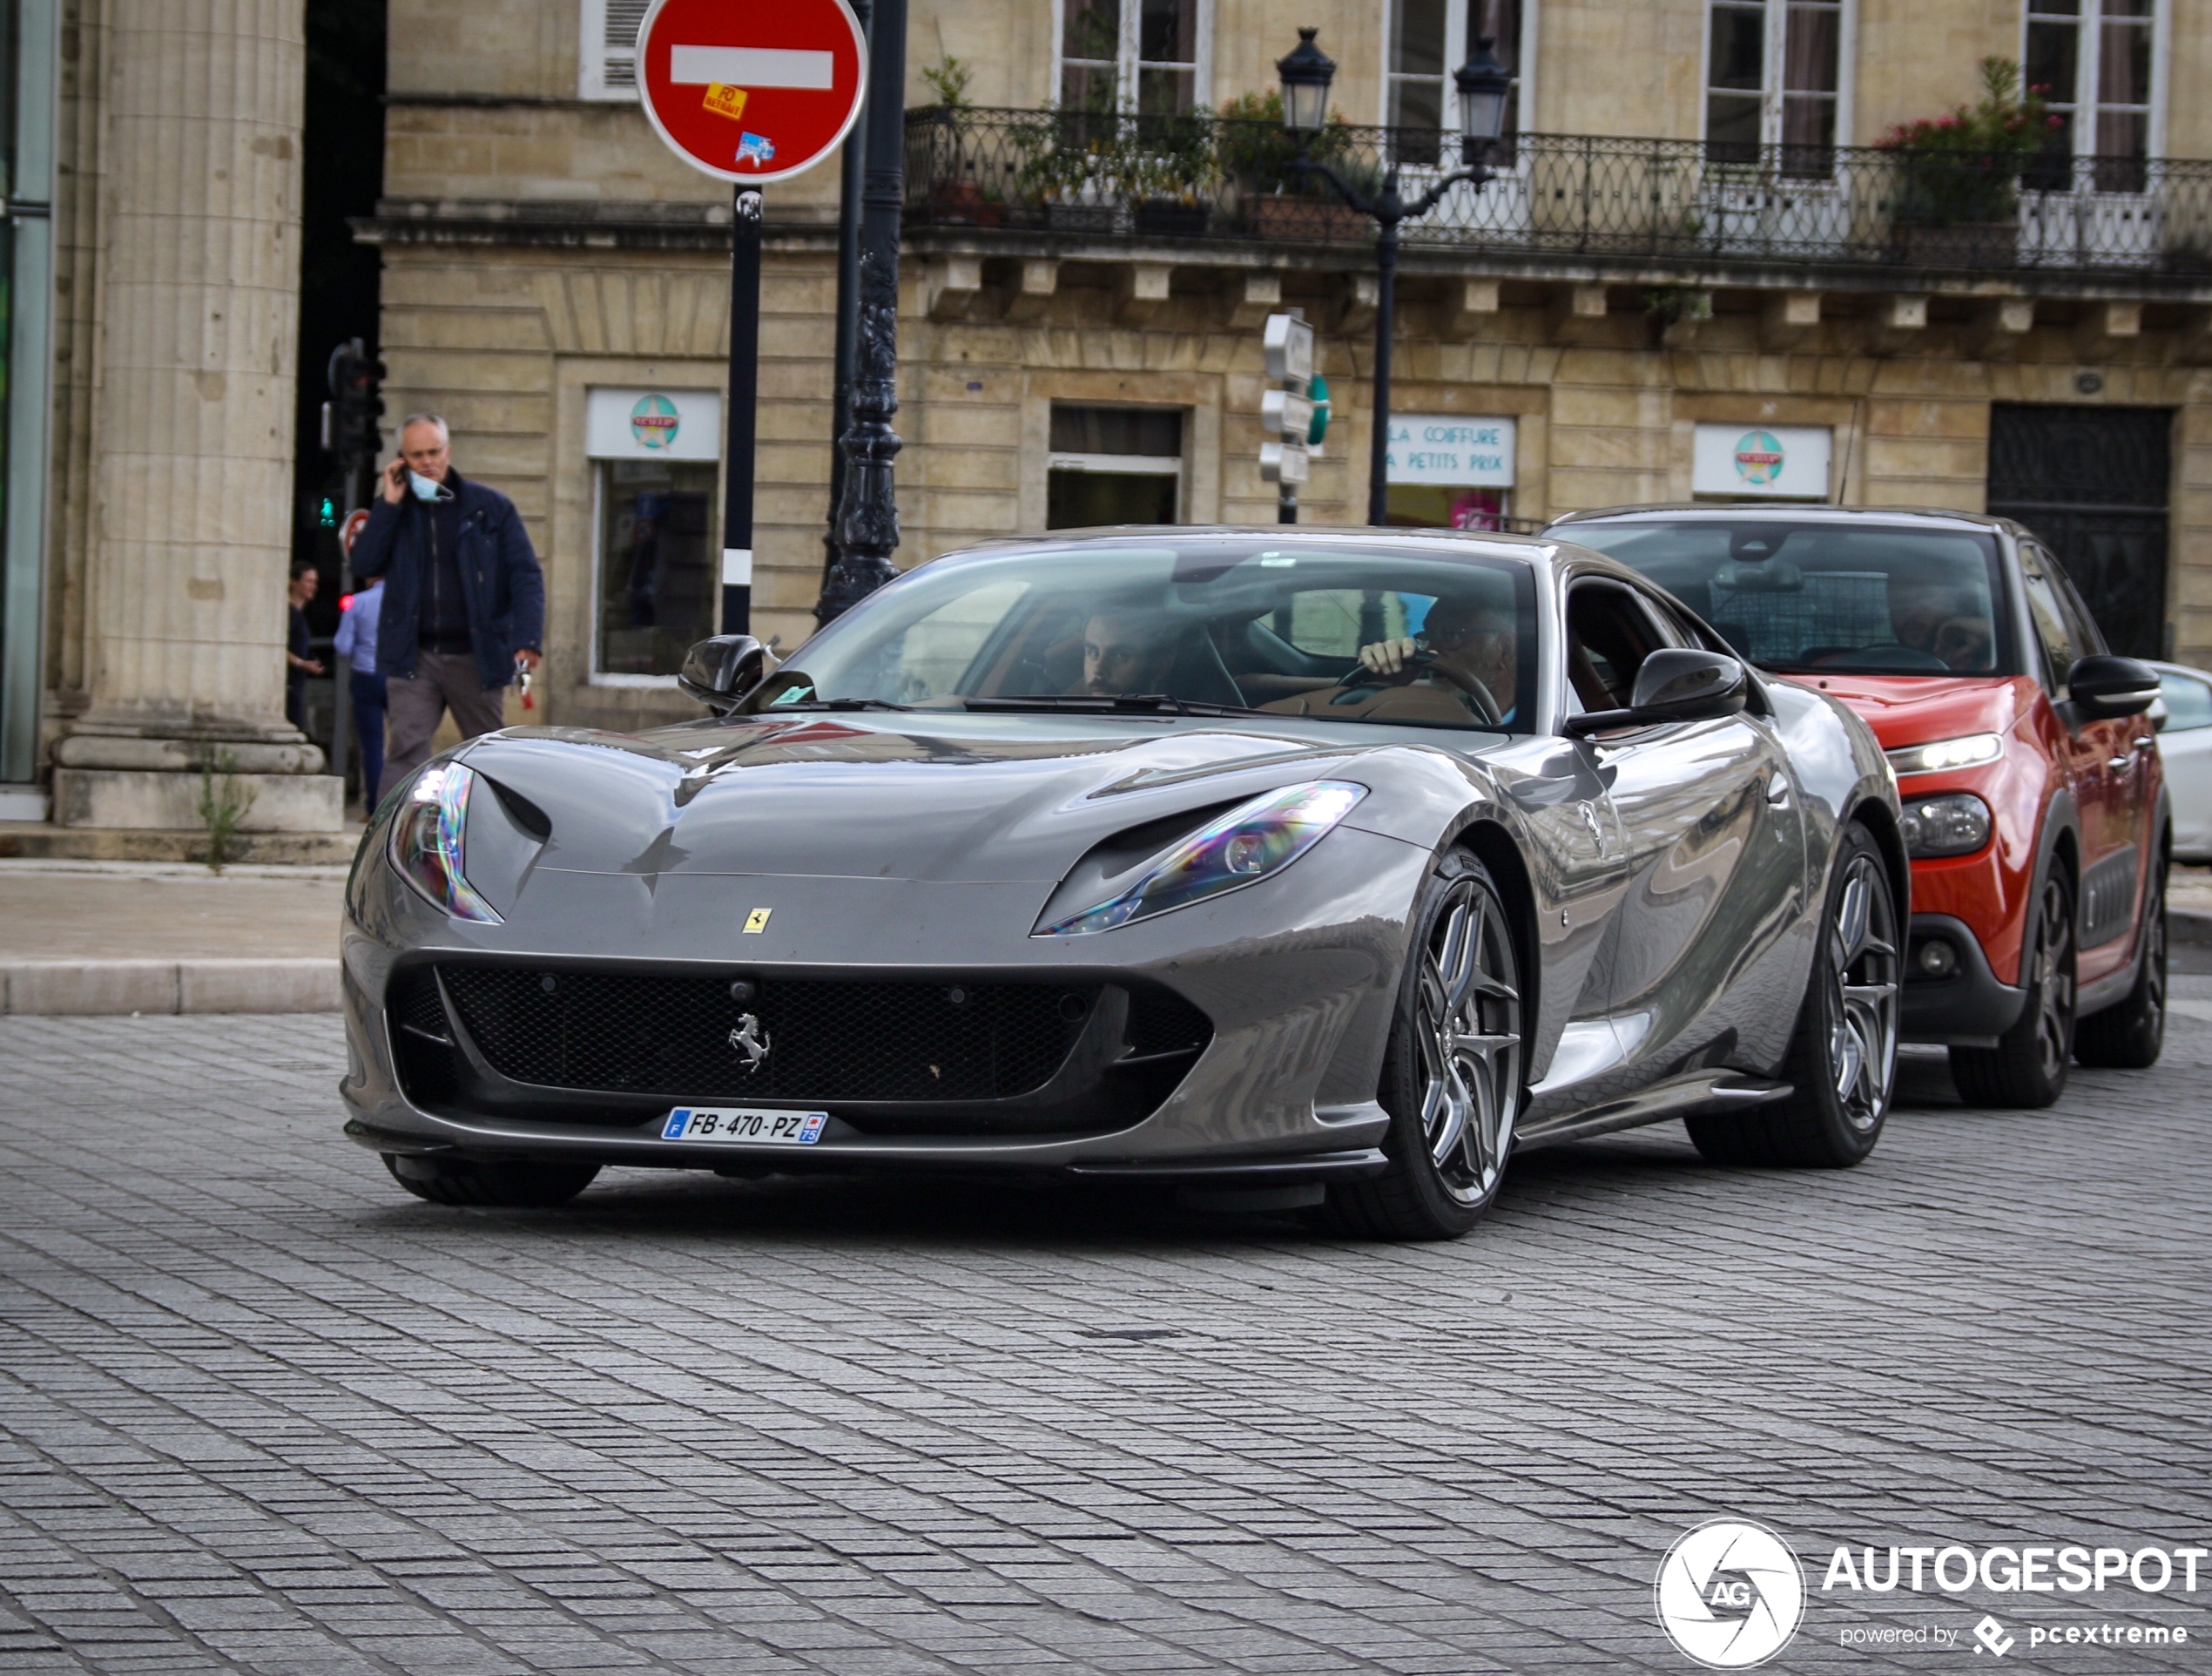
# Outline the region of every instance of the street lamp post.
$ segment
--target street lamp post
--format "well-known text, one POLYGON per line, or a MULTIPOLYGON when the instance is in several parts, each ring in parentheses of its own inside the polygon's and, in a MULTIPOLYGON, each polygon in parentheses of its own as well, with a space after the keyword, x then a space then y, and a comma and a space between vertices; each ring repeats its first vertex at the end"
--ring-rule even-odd
POLYGON ((902 444, 894 429, 899 261, 902 212, 907 0, 874 0, 871 26, 863 198, 858 260, 857 341, 847 429, 840 441, 844 456, 844 477, 837 530, 838 558, 830 571, 813 614, 825 625, 897 575, 890 556, 900 540, 893 463, 902 444))
POLYGON ((1410 202, 1399 191, 1399 161, 1393 151, 1379 191, 1368 194, 1353 186, 1328 162, 1307 155, 1325 125, 1327 98, 1336 65, 1317 45, 1318 29, 1300 28, 1298 45, 1278 63, 1285 129, 1299 144, 1298 154, 1285 166, 1295 172, 1321 175, 1348 206, 1377 222, 1378 296, 1368 523, 1377 526, 1386 523, 1386 460, 1390 409, 1395 280, 1401 221, 1426 215, 1455 185, 1472 182, 1477 188, 1494 177, 1484 163, 1491 145, 1501 134, 1511 82, 1510 73, 1491 51, 1493 37, 1480 37, 1467 63, 1455 71, 1463 167, 1437 180, 1410 202))

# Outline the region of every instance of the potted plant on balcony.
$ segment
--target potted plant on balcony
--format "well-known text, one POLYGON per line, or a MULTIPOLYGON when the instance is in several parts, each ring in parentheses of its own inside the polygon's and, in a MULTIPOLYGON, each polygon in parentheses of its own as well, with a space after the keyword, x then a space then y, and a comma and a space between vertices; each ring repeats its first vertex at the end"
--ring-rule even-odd
POLYGON ((1120 186, 1133 203, 1136 230, 1141 234, 1174 238, 1198 236, 1205 233, 1211 216, 1211 205, 1204 199, 1218 176, 1215 125, 1209 112, 1189 112, 1159 116, 1141 115, 1125 125, 1116 161, 1120 186))
MULTIPOLYGON (((1221 106, 1217 152, 1218 172, 1235 187, 1239 208, 1251 233, 1267 240, 1354 239, 1371 231, 1371 223, 1342 203, 1319 177, 1290 172, 1287 166, 1298 155, 1298 143, 1285 128, 1280 91, 1245 94, 1221 106)), ((1332 163, 1356 185, 1366 189, 1380 183, 1366 178, 1378 172, 1351 159, 1352 133, 1339 115, 1335 115, 1306 150, 1309 159, 1332 163)))
POLYGON ((922 112, 937 130, 931 150, 942 154, 934 160, 928 198, 930 218, 936 222, 995 226, 1000 221, 1003 207, 984 186, 971 145, 972 136, 963 115, 973 108, 966 92, 972 75, 971 67, 948 54, 939 65, 922 69, 921 76, 937 95, 936 102, 922 112))
POLYGON ((1901 125, 1878 143, 1895 167, 1892 239, 1899 260, 1910 265, 1951 267, 2007 267, 2017 261, 2020 231, 2019 195, 2021 172, 2048 142, 2060 120, 2049 113, 2040 88, 2021 89, 2020 66, 2010 60, 1991 56, 1981 62, 1982 98, 1942 116, 1901 125))

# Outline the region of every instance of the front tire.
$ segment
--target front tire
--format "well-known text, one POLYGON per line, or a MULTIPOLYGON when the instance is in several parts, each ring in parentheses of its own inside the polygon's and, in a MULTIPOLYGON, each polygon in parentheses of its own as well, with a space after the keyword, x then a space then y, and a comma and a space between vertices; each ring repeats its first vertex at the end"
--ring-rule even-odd
POLYGON ((1521 983, 1511 923, 1501 894, 1482 862, 1457 849, 1447 854, 1422 892, 1378 1096, 1393 1121, 1382 1148, 1391 1160, 1386 1173, 1367 1180, 1331 1185, 1322 1214, 1324 1227, 1360 1237, 1403 1240, 1457 1238, 1473 1227, 1495 1199, 1509 1154, 1523 1095, 1521 983))
POLYGON ((485 1207, 545 1208, 563 1205, 581 1193, 598 1173, 599 1166, 589 1164, 519 1162, 471 1162, 418 1156, 382 1154, 383 1161, 394 1179, 409 1193, 429 1202, 448 1206, 485 1207))
POLYGON ((2075 1036, 2075 976, 2073 900, 2067 880, 2054 869, 2038 898, 2028 965, 2030 982, 2021 1017, 1993 1049, 1951 1047, 1949 1070, 1959 1097, 1970 1105, 2032 1110, 2052 1105, 2064 1093, 2075 1036))
POLYGON ((1849 826, 1831 878, 1819 945, 1783 1074, 1793 1086, 1789 1098, 1747 1113, 1691 1116, 1684 1123, 1702 1156, 1721 1165, 1848 1168, 1869 1156, 1878 1139, 1893 1095, 1899 1029, 1899 985, 1902 943, 1893 889, 1881 851, 1864 825, 1849 826))
POLYGON ((2167 923, 2165 900, 2166 868, 2161 862, 2150 878, 2142 931, 2146 945, 2141 968, 2128 996, 2121 1003, 2078 1021, 2074 1042, 2074 1058, 2087 1067, 2144 1070, 2156 1064, 2162 1051, 2168 987, 2167 923))

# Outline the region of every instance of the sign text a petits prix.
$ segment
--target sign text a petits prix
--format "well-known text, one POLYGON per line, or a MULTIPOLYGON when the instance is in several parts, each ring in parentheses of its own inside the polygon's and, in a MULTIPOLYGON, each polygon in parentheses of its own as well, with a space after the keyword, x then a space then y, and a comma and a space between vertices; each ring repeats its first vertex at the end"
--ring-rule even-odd
POLYGON ((722 395, 715 391, 631 388, 594 387, 587 392, 585 436, 587 457, 597 459, 646 459, 715 462, 720 458, 722 437, 722 395))
POLYGON ((1830 497, 1832 434, 1831 428, 1700 422, 1694 432, 1692 492, 1702 496, 1821 500, 1830 497))
POLYGON ((1389 483, 1469 487, 1511 487, 1514 482, 1516 422, 1512 417, 1487 417, 1450 415, 1395 415, 1390 419, 1386 457, 1386 480, 1389 483))

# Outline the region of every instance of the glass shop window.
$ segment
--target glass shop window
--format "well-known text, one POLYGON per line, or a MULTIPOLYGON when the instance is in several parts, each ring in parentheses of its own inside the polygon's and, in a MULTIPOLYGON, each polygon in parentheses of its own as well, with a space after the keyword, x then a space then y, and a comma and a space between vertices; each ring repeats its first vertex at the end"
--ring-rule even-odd
POLYGON ((1095 407, 1054 404, 1051 419, 1048 475, 1047 528, 1055 529, 1127 524, 1165 524, 1181 522, 1184 412, 1177 409, 1095 407))
POLYGON ((673 678, 689 646, 717 632, 719 603, 718 547, 713 537, 718 467, 713 463, 613 459, 599 463, 599 513, 595 672, 606 675, 673 678))

